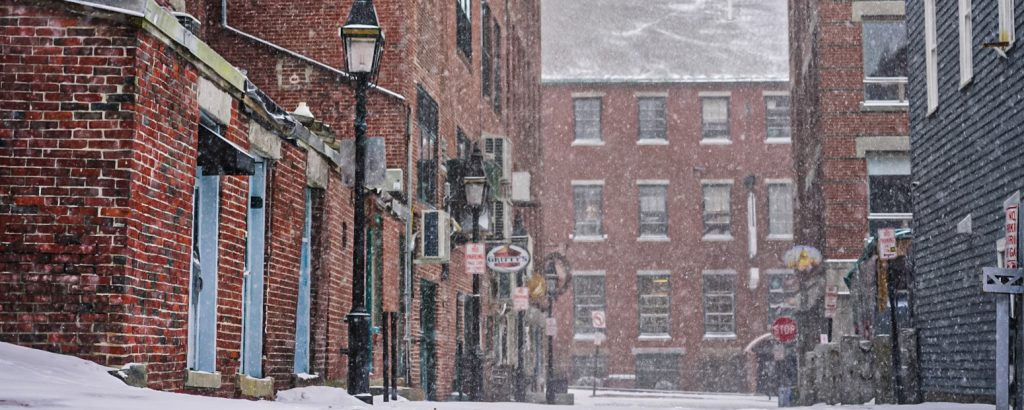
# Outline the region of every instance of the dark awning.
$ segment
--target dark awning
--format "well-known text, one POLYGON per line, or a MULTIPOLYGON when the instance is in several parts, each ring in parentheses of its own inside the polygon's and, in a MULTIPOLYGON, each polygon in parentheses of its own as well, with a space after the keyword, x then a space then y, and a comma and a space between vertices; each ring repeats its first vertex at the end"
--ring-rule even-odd
POLYGON ((241 148, 225 139, 218 133, 203 124, 200 129, 197 165, 202 167, 203 175, 253 175, 255 160, 241 148))

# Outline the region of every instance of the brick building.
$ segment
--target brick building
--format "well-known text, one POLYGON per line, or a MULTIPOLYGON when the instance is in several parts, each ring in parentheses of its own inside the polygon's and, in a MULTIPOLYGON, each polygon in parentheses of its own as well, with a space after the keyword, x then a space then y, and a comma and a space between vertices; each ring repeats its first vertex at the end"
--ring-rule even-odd
POLYGON ((590 385, 594 373, 603 385, 633 388, 747 392, 764 391, 772 363, 769 321, 793 309, 795 277, 781 262, 781 255, 792 246, 793 172, 791 161, 786 32, 787 9, 784 1, 683 2, 655 1, 640 8, 617 1, 595 0, 543 3, 543 141, 544 250, 564 253, 572 267, 571 287, 556 302, 557 335, 555 344, 558 369, 575 385, 590 385), (590 312, 605 311, 607 329, 594 329, 590 312), (594 337, 607 336, 595 360, 594 337))
MULTIPOLYGON (((351 305, 351 159, 344 154, 351 145, 353 98, 342 65, 341 41, 336 36, 351 4, 311 2, 303 9, 288 1, 289 14, 246 2, 62 2, 9 0, 3 3, 1 120, 0 215, 4 222, 0 247, 0 285, 4 290, 0 328, 1 340, 78 355, 107 365, 146 363, 150 387, 234 396, 346 378, 346 317, 351 305), (314 118, 287 114, 305 101, 314 118)), ((451 258, 425 258, 421 220, 438 209, 464 222, 459 201, 461 182, 445 172, 468 158, 473 143, 489 150, 489 168, 495 168, 488 211, 509 217, 484 219, 484 237, 496 244, 508 242, 517 208, 527 231, 536 235, 539 210, 527 185, 517 184, 519 195, 512 197, 512 170, 528 172, 536 162, 539 103, 539 6, 530 3, 506 5, 466 1, 446 4, 386 2, 376 5, 388 42, 377 87, 370 92, 369 133, 379 154, 376 169, 399 185, 379 186, 367 202, 367 304, 373 319, 373 383, 380 383, 383 312, 399 312, 399 382, 438 400, 456 388, 457 344, 465 344, 466 302, 474 289, 462 266, 461 248, 453 247, 451 258)), ((487 371, 500 367, 491 342, 502 338, 496 325, 482 336, 487 371)), ((490 280, 483 280, 484 312, 501 312, 501 301, 489 297, 490 280)), ((457 242, 471 227, 464 223, 461 232, 449 232, 457 242)))
POLYGON ((907 35, 903 18, 904 1, 790 0, 790 67, 792 75, 793 133, 793 157, 797 175, 797 210, 795 240, 798 244, 813 246, 823 254, 823 265, 801 277, 800 352, 810 352, 819 342, 819 334, 829 333, 824 316, 824 298, 826 286, 836 286, 839 292, 838 307, 832 330, 833 337, 855 334, 870 338, 875 331, 869 310, 856 316, 850 292, 843 279, 856 265, 864 250, 866 237, 876 234, 879 228, 910 228, 912 212, 907 106, 907 35))

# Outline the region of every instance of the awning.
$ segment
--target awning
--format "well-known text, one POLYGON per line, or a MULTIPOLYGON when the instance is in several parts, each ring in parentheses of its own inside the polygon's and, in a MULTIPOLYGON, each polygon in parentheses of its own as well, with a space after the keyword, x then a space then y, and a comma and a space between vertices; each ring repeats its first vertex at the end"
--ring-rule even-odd
POLYGON ((218 133, 203 124, 200 127, 197 165, 202 167, 202 175, 254 175, 255 159, 238 146, 225 139, 218 133))

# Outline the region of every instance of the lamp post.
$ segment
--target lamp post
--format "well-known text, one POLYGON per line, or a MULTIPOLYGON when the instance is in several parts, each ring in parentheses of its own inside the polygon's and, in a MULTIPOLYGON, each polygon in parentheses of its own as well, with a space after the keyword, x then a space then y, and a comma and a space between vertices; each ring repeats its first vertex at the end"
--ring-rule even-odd
MULTIPOLYGON (((480 293, 481 282, 479 274, 474 274, 472 281, 472 302, 470 311, 472 319, 464 322, 470 331, 468 337, 469 351, 469 384, 468 382, 470 400, 476 401, 480 400, 480 392, 482 380, 482 371, 481 366, 482 349, 480 345, 480 306, 481 302, 480 293)), ((486 177, 483 167, 483 157, 479 147, 475 145, 473 149, 464 179, 467 204, 470 208, 472 213, 472 242, 477 244, 480 240, 479 219, 484 199, 484 193, 486 186, 486 177)))
POLYGON ((347 71, 352 77, 356 100, 355 113, 355 163, 354 180, 353 267, 352 308, 346 319, 348 326, 349 355, 347 385, 348 393, 368 404, 372 404, 372 396, 369 390, 370 342, 369 314, 365 305, 365 237, 363 233, 365 221, 365 202, 364 198, 366 119, 366 90, 377 75, 384 42, 384 36, 380 27, 372 0, 355 0, 346 23, 341 29, 340 34, 344 44, 347 71))
MULTIPOLYGON (((548 299, 548 307, 547 317, 550 321, 553 316, 553 301, 565 288, 567 283, 569 267, 568 262, 563 256, 557 253, 549 254, 545 259, 544 264, 545 285, 548 299)), ((545 391, 547 404, 555 404, 555 391, 551 386, 553 379, 553 334, 548 332, 547 360, 546 373, 546 384, 545 391)))

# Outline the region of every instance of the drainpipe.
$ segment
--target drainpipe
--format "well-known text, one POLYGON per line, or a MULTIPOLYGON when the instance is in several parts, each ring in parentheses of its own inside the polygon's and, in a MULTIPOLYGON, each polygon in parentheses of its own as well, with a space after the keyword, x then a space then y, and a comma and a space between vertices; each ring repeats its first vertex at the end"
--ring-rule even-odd
MULTIPOLYGON (((221 26, 225 29, 249 40, 266 46, 297 59, 331 73, 345 81, 351 81, 352 77, 346 72, 333 67, 329 65, 266 40, 233 27, 228 24, 228 11, 227 0, 221 0, 221 26)), ((402 95, 373 83, 369 83, 369 88, 376 90, 390 97, 403 102, 407 100, 402 95)))
POLYGON ((405 247, 406 255, 403 270, 405 288, 402 290, 406 308, 404 314, 404 335, 403 340, 405 347, 403 354, 405 361, 405 377, 407 386, 411 386, 411 364, 409 359, 412 346, 410 313, 412 309, 412 284, 413 276, 412 272, 413 266, 412 260, 415 255, 415 246, 416 242, 413 235, 414 228, 413 226, 416 215, 413 200, 413 158, 412 154, 413 148, 411 117, 411 108, 409 104, 404 104, 406 112, 405 126, 406 146, 406 167, 407 171, 406 184, 406 202, 411 216, 406 220, 405 237, 409 243, 405 247))

